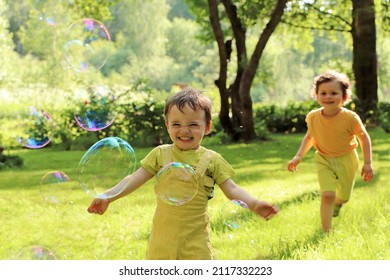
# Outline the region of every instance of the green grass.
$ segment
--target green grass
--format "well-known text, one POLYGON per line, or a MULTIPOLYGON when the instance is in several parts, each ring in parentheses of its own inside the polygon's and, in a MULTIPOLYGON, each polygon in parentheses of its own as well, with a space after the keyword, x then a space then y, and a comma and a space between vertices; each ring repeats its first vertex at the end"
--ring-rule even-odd
MULTIPOLYGON (((351 201, 342 208, 340 217, 334 219, 334 231, 327 235, 321 233, 319 214, 319 196, 314 161, 313 150, 309 152, 299 167, 299 173, 288 173, 286 165, 298 148, 303 135, 273 135, 272 141, 241 144, 221 145, 211 138, 204 139, 203 145, 221 153, 236 169, 235 181, 255 197, 279 204, 280 213, 270 221, 265 221, 248 212, 242 219, 240 228, 233 230, 224 225, 221 210, 227 199, 217 187, 214 199, 209 201, 209 211, 211 218, 212 241, 217 259, 224 260, 257 259, 286 260, 390 260, 390 234, 390 135, 378 130, 369 131, 373 142, 373 161, 376 177, 371 183, 365 183, 358 175, 351 201)), ((145 258, 146 246, 155 207, 155 197, 152 180, 131 195, 112 204, 104 216, 89 215, 86 210, 91 199, 78 185, 77 165, 85 151, 64 152, 47 149, 35 150, 19 150, 11 152, 24 158, 24 166, 20 169, 0 171, 0 259, 17 259, 21 250, 32 245, 40 245, 51 249, 58 259, 77 260, 115 260, 126 259, 141 260, 145 258), (61 205, 50 204, 43 199, 39 192, 41 179, 48 171, 61 170, 74 180, 69 191, 69 203, 61 205)), ((138 161, 144 157, 151 149, 135 148, 138 161)))

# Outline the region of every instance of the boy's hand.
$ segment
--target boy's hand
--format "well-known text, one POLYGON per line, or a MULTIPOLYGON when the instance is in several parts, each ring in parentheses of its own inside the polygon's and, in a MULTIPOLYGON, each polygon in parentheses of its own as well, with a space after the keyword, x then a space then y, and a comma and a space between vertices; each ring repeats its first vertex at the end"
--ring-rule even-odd
POLYGON ((295 172, 293 171, 297 172, 298 171, 297 167, 298 165, 301 161, 301 157, 297 156, 293 156, 295 157, 288 163, 288 170, 291 172, 295 172))
POLYGON ((108 207, 110 202, 109 201, 108 199, 95 198, 91 203, 87 210, 90 213, 98 214, 100 215, 104 214, 108 207))
POLYGON ((267 202, 263 201, 257 201, 257 202, 254 208, 253 209, 254 212, 265 219, 265 220, 269 220, 271 218, 279 212, 279 208, 275 205, 272 205, 267 202))
POLYGON ((364 164, 361 171, 361 176, 363 176, 364 181, 367 182, 371 181, 374 177, 373 169, 372 168, 371 164, 364 164))

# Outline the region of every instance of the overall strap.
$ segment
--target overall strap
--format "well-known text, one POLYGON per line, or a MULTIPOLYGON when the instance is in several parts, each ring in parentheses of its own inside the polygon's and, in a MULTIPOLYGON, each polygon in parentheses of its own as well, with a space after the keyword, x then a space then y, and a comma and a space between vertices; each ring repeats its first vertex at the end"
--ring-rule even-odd
POLYGON ((196 178, 199 179, 203 177, 205 185, 214 185, 214 181, 210 177, 206 176, 204 176, 205 171, 206 171, 208 166, 212 159, 216 154, 216 153, 210 150, 206 150, 205 152, 200 159, 197 165, 196 170, 196 178))
POLYGON ((169 163, 172 162, 173 158, 172 157, 172 145, 170 144, 164 144, 159 147, 161 151, 162 159, 162 165, 163 167, 169 163))

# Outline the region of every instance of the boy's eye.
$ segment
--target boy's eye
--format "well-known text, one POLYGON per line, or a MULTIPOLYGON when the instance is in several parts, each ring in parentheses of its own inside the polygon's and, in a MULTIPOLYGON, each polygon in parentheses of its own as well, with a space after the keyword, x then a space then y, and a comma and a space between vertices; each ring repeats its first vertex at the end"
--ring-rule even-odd
POLYGON ((172 126, 179 126, 181 125, 177 123, 173 123, 172 126))
POLYGON ((194 123, 189 125, 192 127, 197 127, 199 125, 195 123, 194 123))

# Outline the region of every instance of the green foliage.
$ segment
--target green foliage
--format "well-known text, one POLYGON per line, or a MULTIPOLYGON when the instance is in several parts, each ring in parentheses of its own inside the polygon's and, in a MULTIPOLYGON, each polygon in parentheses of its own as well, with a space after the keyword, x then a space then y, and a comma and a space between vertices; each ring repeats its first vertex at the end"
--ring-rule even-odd
POLYGON ((297 133, 306 131, 307 128, 305 120, 307 113, 311 110, 318 107, 317 103, 314 101, 308 101, 304 102, 292 102, 287 105, 288 106, 282 107, 274 104, 270 105, 254 105, 254 119, 255 123, 264 123, 268 130, 273 133, 297 133))
POLYGON ((388 133, 390 133, 390 103, 383 102, 379 102, 378 106, 379 116, 379 125, 388 133))
POLYGON ((4 151, 4 147, 0 147, 0 171, 4 169, 13 168, 19 168, 23 166, 24 160, 20 156, 14 155, 5 155, 3 151, 4 151))
POLYGON ((352 24, 352 20, 350 12, 352 8, 352 1, 346 1, 342 6, 338 0, 332 0, 304 1, 294 0, 288 2, 287 13, 289 16, 284 18, 284 22, 292 26, 301 27, 307 29, 316 29, 336 31, 349 32, 352 24))
POLYGON ((116 5, 120 0, 113 0, 109 1, 101 0, 85 0, 81 1, 72 1, 71 7, 75 12, 80 14, 83 17, 96 19, 100 21, 105 21, 113 18, 110 8, 116 5))
POLYGON ((67 150, 87 149, 93 144, 100 139, 111 136, 117 136, 127 141, 133 146, 141 147, 148 146, 153 146, 164 142, 168 142, 169 138, 165 128, 165 124, 163 112, 165 103, 161 99, 164 94, 148 89, 139 84, 139 87, 133 88, 121 88, 111 89, 115 98, 108 103, 103 103, 98 100, 94 99, 96 96, 91 95, 88 104, 85 104, 83 100, 74 101, 75 106, 70 107, 60 113, 59 118, 64 121, 57 123, 54 142, 67 150), (88 111, 92 110, 97 113, 101 112, 102 117, 106 117, 106 113, 114 113, 115 119, 113 124, 104 129, 94 132, 85 130, 79 127, 75 119, 75 112, 81 111, 88 111))
POLYGON ((1 52, 0 59, 0 63, 1 67, 0 72, 0 85, 3 86, 9 82, 15 79, 16 73, 13 72, 13 66, 17 63, 18 59, 17 55, 13 52, 14 44, 12 40, 12 34, 9 30, 9 23, 6 16, 7 9, 7 5, 5 0, 0 0, 0 54, 1 52))
POLYGON ((381 21, 382 24, 381 25, 384 31, 385 30, 386 32, 390 32, 390 1, 388 0, 380 0, 380 5, 377 5, 381 7, 379 17, 381 21))
POLYGON ((164 107, 165 103, 157 98, 155 97, 162 94, 146 89, 145 91, 135 90, 129 90, 120 94, 118 101, 121 105, 118 111, 118 117, 113 126, 109 128, 109 133, 115 135, 119 136, 128 141, 131 145, 143 147, 148 146, 154 146, 159 144, 168 142, 169 138, 165 128, 164 111, 164 107))

